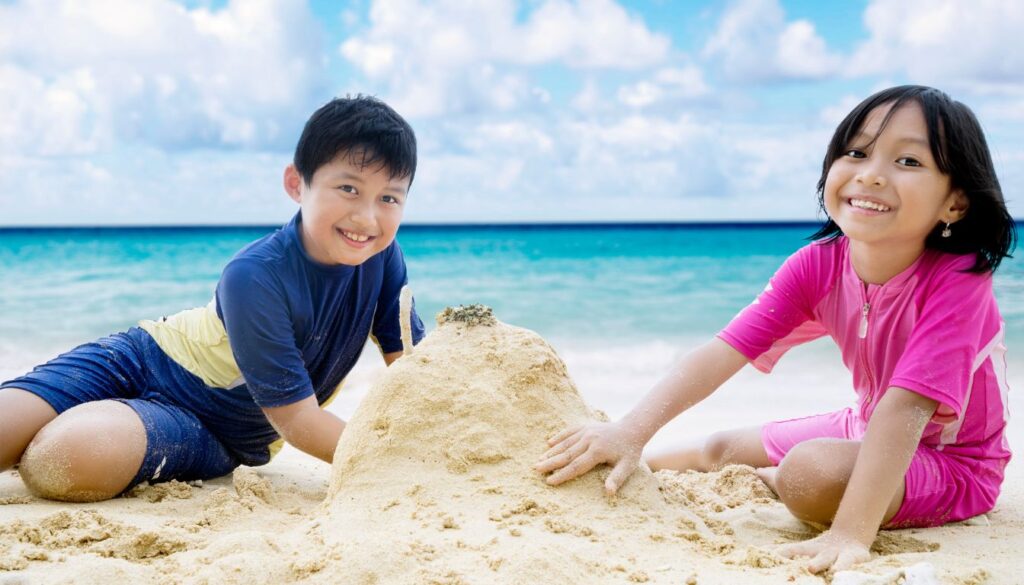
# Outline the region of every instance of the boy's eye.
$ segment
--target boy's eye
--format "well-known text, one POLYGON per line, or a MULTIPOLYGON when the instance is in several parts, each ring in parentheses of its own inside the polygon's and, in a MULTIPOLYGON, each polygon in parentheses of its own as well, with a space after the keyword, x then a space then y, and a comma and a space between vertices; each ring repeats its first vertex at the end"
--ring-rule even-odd
POLYGON ((383 195, 381 199, 384 203, 390 204, 394 204, 396 205, 402 203, 397 197, 390 195, 383 195))
POLYGON ((338 188, 342 191, 346 193, 354 194, 358 194, 358 191, 354 186, 345 184, 347 185, 342 185, 338 188))
POLYGON ((854 158, 865 158, 866 154, 862 150, 858 149, 848 149, 844 154, 844 156, 848 156, 854 158))
POLYGON ((922 166, 918 160, 911 157, 902 157, 895 161, 899 164, 912 167, 918 167, 922 166))

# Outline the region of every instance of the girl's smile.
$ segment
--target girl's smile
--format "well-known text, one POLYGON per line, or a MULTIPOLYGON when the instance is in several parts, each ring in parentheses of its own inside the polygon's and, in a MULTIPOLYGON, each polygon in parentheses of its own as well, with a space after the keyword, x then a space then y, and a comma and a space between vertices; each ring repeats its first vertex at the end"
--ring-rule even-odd
POLYGON ((870 112, 860 130, 831 165, 824 184, 823 199, 827 213, 850 240, 852 257, 859 275, 866 281, 880 284, 908 266, 924 251, 926 238, 941 223, 953 223, 962 218, 968 203, 960 191, 952 188, 950 177, 940 170, 931 151, 927 126, 921 106, 908 102, 893 111, 891 104, 883 104, 870 112))
POLYGON ((888 212, 892 210, 890 206, 880 202, 874 198, 868 197, 861 195, 854 195, 846 200, 846 203, 855 209, 860 211, 868 215, 879 214, 888 212))

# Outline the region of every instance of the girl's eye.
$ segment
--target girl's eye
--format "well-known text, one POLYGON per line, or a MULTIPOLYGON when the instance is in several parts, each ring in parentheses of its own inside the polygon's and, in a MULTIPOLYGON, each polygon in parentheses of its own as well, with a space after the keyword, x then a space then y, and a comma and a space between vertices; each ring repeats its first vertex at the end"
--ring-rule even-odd
POLYGON ((854 158, 865 158, 866 154, 862 150, 856 149, 848 149, 844 154, 844 156, 848 156, 854 158))
POLYGON ((922 166, 919 161, 911 157, 903 157, 895 161, 899 164, 911 167, 918 167, 922 166))

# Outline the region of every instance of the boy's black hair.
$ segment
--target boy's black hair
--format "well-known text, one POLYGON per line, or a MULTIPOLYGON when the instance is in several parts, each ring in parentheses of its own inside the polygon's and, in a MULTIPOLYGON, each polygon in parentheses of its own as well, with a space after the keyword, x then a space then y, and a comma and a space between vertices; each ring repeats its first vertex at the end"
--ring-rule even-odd
POLYGON ((313 113, 305 125, 296 147, 293 163, 308 186, 318 168, 342 156, 349 156, 358 167, 379 166, 387 170, 391 179, 408 177, 411 183, 415 174, 417 159, 416 139, 411 126, 389 106, 382 101, 371 96, 358 95, 333 99, 313 113))
MULTIPOLYGON (((817 185, 820 209, 825 212, 824 189, 827 176, 834 161, 844 155, 870 112, 880 105, 893 104, 880 126, 880 134, 897 108, 909 102, 917 103, 924 113, 931 153, 940 171, 950 177, 951 188, 961 190, 969 202, 965 216, 955 223, 950 238, 941 238, 942 224, 937 224, 925 241, 925 247, 956 254, 976 254, 976 260, 969 272, 994 272, 1004 257, 1009 257, 1016 244, 1015 224, 1007 209, 983 131, 973 112, 965 105, 937 89, 915 85, 904 85, 880 91, 861 102, 840 123, 832 138, 823 162, 822 173, 817 185)), ((841 228, 829 217, 827 221, 810 239, 832 240, 842 235, 841 228)))

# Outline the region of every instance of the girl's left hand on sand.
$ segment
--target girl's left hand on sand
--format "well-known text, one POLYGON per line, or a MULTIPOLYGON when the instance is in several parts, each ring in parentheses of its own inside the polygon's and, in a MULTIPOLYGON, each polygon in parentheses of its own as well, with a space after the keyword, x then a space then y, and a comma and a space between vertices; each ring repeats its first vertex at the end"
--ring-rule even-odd
POLYGON ((811 557, 805 565, 812 573, 818 573, 830 569, 834 572, 849 569, 855 565, 870 560, 869 548, 857 539, 838 534, 830 530, 823 533, 813 539, 801 542, 784 545, 777 549, 778 554, 786 558, 811 557))
POLYGON ((605 482, 605 490, 608 495, 614 495, 625 481, 638 467, 642 451, 642 443, 616 423, 599 422, 567 429, 548 441, 551 447, 534 467, 542 473, 551 473, 546 482, 550 485, 558 485, 582 475, 603 462, 614 467, 605 482))

